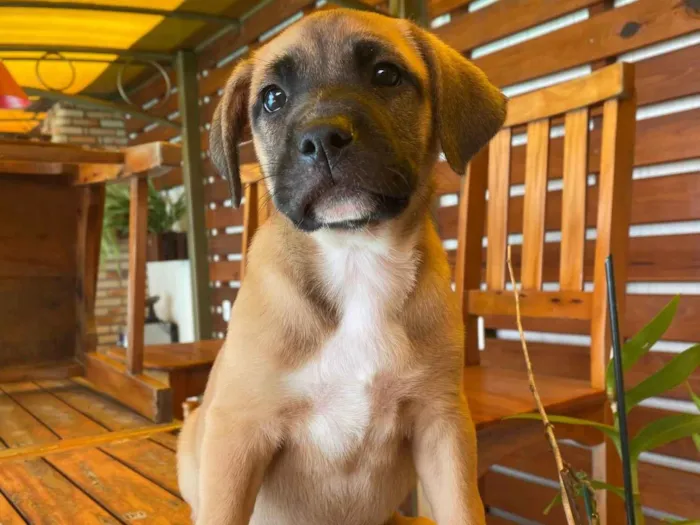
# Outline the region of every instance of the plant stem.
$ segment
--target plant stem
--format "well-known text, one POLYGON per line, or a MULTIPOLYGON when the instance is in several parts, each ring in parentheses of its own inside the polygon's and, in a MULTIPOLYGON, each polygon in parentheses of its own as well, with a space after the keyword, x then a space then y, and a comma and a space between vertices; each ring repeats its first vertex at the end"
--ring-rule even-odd
POLYGON ((515 280, 511 256, 511 246, 509 245, 507 249, 507 262, 510 278, 513 288, 516 310, 516 321, 524 357, 526 364, 529 385, 545 428, 545 432, 555 459, 558 473, 560 488, 562 496, 562 502, 568 525, 579 525, 580 521, 576 519, 564 480, 564 473, 568 471, 565 467, 557 441, 554 433, 553 426, 549 420, 539 394, 536 384, 533 370, 522 325, 519 295, 515 280))
POLYGON ((634 499, 634 510, 637 525, 645 525, 645 518, 643 513, 639 485, 639 480, 638 461, 633 458, 631 462, 630 467, 634 499))

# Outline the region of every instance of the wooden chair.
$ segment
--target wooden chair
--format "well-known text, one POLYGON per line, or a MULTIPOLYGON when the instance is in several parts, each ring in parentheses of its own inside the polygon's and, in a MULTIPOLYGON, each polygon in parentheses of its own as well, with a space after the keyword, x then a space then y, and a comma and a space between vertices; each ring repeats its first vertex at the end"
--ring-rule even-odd
MULTIPOLYGON (((0 301, 0 382, 25 381, 85 376, 94 386, 155 419, 169 420, 170 392, 168 386, 143 375, 136 368, 129 374, 96 355, 97 337, 94 312, 106 182, 130 180, 136 195, 131 209, 146 207, 147 177, 163 174, 180 166, 180 148, 171 144, 155 143, 128 148, 122 152, 91 150, 65 145, 24 141, 0 141, 0 301)), ((140 312, 134 305, 144 303, 136 288, 129 288, 130 312, 140 312)), ((132 230, 144 231, 135 238, 145 243, 145 221, 132 230)), ((132 254, 138 251, 132 238, 129 245, 132 254)), ((138 322, 137 316, 131 315, 130 323, 138 322)), ((130 342, 132 348, 137 348, 132 334, 130 342)))
MULTIPOLYGON (((464 382, 479 436, 480 471, 529 442, 543 439, 541 425, 514 421, 504 422, 503 417, 536 410, 525 373, 501 368, 481 366, 478 339, 478 318, 484 316, 515 317, 515 303, 512 290, 507 289, 506 255, 508 234, 511 142, 515 132, 527 131, 523 215, 522 248, 514 250, 514 263, 520 270, 520 300, 525 329, 529 318, 578 320, 590 323, 590 382, 536 375, 537 384, 548 413, 578 415, 601 411, 604 402, 605 372, 610 347, 604 262, 608 255, 613 254, 621 310, 624 308, 635 125, 634 69, 630 64, 614 64, 585 77, 510 99, 504 127, 471 163, 462 184, 459 206, 458 246, 455 273, 456 289, 462 303, 466 334, 464 382), (564 126, 563 179, 558 291, 543 291, 544 243, 550 133, 553 119, 562 117, 564 126), (595 249, 592 292, 584 289, 584 257, 589 149, 589 120, 595 118, 596 126, 602 114, 602 127, 595 249), (485 275, 482 242, 485 230, 487 240, 485 275)), ((604 477, 605 470, 599 461, 595 467, 598 477, 604 477)), ((597 460, 605 459, 606 452, 597 454, 597 460)))
MULTIPOLYGON (((144 309, 145 286, 145 237, 148 208, 142 204, 134 211, 130 226, 129 281, 129 297, 136 299, 128 305, 129 327, 129 340, 126 349, 116 347, 108 350, 101 360, 110 362, 112 366, 125 367, 132 374, 143 374, 168 386, 172 389, 169 412, 176 418, 182 419, 198 402, 187 399, 203 394, 210 370, 223 342, 219 339, 210 339, 193 342, 143 346, 144 309)), ((243 205, 242 257, 240 275, 243 280, 252 238, 260 225, 264 223, 269 214, 270 204, 266 196, 266 187, 260 176, 260 167, 256 164, 246 164, 241 167, 241 179, 245 187, 243 205)))

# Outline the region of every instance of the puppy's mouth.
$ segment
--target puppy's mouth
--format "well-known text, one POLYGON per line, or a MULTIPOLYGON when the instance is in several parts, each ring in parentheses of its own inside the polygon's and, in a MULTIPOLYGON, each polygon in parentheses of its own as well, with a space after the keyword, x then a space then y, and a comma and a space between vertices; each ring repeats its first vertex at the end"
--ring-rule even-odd
POLYGON ((400 214, 408 205, 410 197, 389 195, 373 192, 365 189, 339 186, 332 186, 319 193, 316 197, 309 202, 305 208, 305 229, 313 230, 323 227, 338 229, 355 229, 371 225, 381 221, 393 218, 400 214))

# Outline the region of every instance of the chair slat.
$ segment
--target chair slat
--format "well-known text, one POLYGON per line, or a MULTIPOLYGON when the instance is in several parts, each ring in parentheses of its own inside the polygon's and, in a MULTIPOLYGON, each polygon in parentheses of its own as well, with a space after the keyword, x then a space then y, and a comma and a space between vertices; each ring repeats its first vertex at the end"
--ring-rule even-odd
POLYGON ((503 128, 492 140, 489 151, 489 165, 488 186, 489 196, 488 207, 487 236, 488 242, 486 276, 487 287, 492 290, 504 290, 505 281, 507 228, 509 197, 510 169, 511 141, 511 128, 503 128))
POLYGON ((585 77, 575 79, 515 97, 510 100, 508 106, 508 113, 504 127, 514 127, 529 122, 551 117, 611 99, 623 99, 633 95, 634 87, 634 69, 633 64, 621 62, 598 70, 585 77))
POLYGON ((608 331, 607 290, 605 264, 608 255, 612 255, 616 277, 619 316, 624 320, 624 305, 630 218, 633 162, 634 156, 636 103, 634 97, 626 100, 609 100, 604 104, 603 117, 601 157, 601 167, 598 181, 599 193, 597 224, 597 236, 594 269, 594 290, 591 327, 591 380, 594 387, 605 388, 605 372, 609 355, 610 341, 608 331))
POLYGON ((542 285, 542 270, 545 227, 545 213, 547 189, 547 179, 548 157, 550 122, 547 118, 529 124, 527 130, 528 143, 527 141, 524 208, 522 264, 521 277, 523 289, 540 289, 542 285))
MULTIPOLYGON (((587 320, 591 318, 591 310, 592 298, 590 293, 584 292, 560 292, 524 291, 519 294, 521 313, 522 317, 537 318, 547 318, 587 320)), ((468 296, 468 311, 474 315, 487 315, 516 316, 516 311, 514 297, 512 291, 490 291, 470 290, 468 296)))
POLYGON ((463 314, 465 329, 465 366, 478 365, 480 357, 478 339, 478 317, 469 313, 465 295, 468 290, 480 288, 483 256, 482 241, 484 230, 485 210, 486 202, 485 195, 488 176, 488 148, 485 148, 470 161, 466 174, 461 180, 461 188, 459 206, 458 243, 454 275, 457 295, 463 314))
POLYGON ((562 290, 574 291, 583 290, 583 274, 585 235, 588 145, 588 107, 568 113, 565 118, 564 159, 562 203, 562 230, 560 272, 560 286, 562 290))

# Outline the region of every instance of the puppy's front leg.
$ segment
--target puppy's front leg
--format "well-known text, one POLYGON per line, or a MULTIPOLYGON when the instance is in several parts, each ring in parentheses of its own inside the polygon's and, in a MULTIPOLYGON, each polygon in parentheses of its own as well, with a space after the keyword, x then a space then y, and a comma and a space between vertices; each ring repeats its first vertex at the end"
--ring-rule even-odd
POLYGON ((414 444, 414 458, 418 475, 431 505, 433 513, 438 525, 485 525, 485 512, 478 490, 476 446, 476 433, 464 395, 460 393, 454 400, 439 399, 423 407, 417 420, 414 444))
POLYGON ((254 508, 256 498, 266 469, 269 464, 276 449, 279 438, 272 424, 227 411, 210 410, 206 417, 202 446, 202 458, 199 488, 199 507, 196 517, 196 525, 248 525, 254 508))

